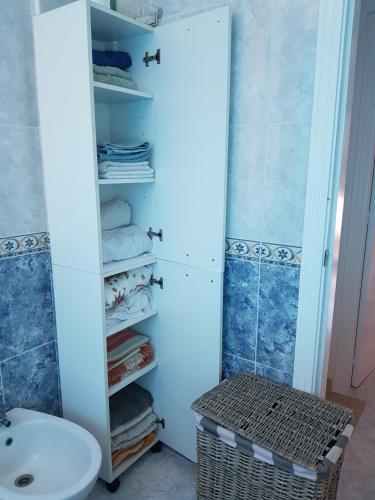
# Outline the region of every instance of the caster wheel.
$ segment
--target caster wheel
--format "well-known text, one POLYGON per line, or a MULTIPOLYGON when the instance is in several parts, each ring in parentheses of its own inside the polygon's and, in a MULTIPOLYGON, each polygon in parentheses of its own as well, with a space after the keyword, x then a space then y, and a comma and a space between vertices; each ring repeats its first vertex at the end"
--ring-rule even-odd
POLYGON ((151 448, 151 452, 154 453, 158 453, 162 451, 163 447, 163 443, 159 441, 151 448))
POLYGON ((113 481, 114 482, 108 483, 107 481, 106 486, 107 490, 111 493, 115 493, 118 489, 120 486, 120 481, 118 478, 113 481))

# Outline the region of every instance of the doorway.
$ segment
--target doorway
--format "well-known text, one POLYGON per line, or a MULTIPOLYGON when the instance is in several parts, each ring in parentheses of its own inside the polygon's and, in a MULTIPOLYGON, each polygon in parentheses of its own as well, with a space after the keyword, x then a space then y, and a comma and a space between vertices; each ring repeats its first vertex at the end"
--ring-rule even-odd
POLYGON ((359 33, 355 71, 347 171, 345 187, 343 194, 344 206, 335 300, 333 314, 332 338, 330 352, 328 378, 333 390, 342 394, 349 394, 352 387, 358 387, 375 368, 375 198, 373 177, 374 173, 375 138, 375 51, 375 1, 363 2, 360 18, 359 33))

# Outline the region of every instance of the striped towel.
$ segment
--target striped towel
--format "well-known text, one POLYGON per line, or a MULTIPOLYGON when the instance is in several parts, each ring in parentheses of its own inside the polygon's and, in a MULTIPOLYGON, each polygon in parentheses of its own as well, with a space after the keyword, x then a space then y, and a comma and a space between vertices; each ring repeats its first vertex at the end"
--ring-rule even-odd
POLYGON ((108 369, 115 365, 121 360, 138 351, 141 346, 149 342, 149 337, 132 330, 123 330, 107 338, 107 359, 108 369))

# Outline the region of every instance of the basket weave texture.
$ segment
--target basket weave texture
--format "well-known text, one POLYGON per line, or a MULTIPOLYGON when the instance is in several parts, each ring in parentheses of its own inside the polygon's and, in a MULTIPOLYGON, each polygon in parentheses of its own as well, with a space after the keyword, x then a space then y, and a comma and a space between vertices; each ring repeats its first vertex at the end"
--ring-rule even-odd
MULTIPOLYGON (((254 375, 238 374, 226 380, 194 402, 192 407, 197 413, 214 421, 219 425, 280 456, 315 472, 318 464, 335 443, 347 424, 351 421, 352 414, 350 410, 340 405, 291 388, 287 386, 254 375)), ((202 439, 198 434, 198 449, 203 446, 202 439)), ((235 451, 225 449, 226 453, 230 453, 235 451)), ((223 448, 221 444, 216 446, 223 448)))
POLYGON ((229 446, 209 433, 198 430, 197 440, 198 458, 197 495, 198 500, 332 500, 336 499, 342 457, 333 467, 328 479, 316 482, 298 477, 277 467, 265 463, 248 456, 236 448, 229 446))

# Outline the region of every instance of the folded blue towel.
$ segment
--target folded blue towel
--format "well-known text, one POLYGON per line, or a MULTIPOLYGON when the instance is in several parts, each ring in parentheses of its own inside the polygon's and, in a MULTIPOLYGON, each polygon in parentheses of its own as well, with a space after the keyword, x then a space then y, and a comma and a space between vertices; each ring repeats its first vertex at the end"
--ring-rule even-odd
POLYGON ((108 51, 92 50, 93 58, 93 63, 99 66, 110 66, 119 68, 125 70, 132 66, 132 61, 131 57, 127 52, 113 51, 108 51))
POLYGON ((108 142, 97 146, 97 153, 99 161, 112 161, 122 163, 136 163, 149 160, 149 143, 147 142, 135 144, 115 144, 108 142))

